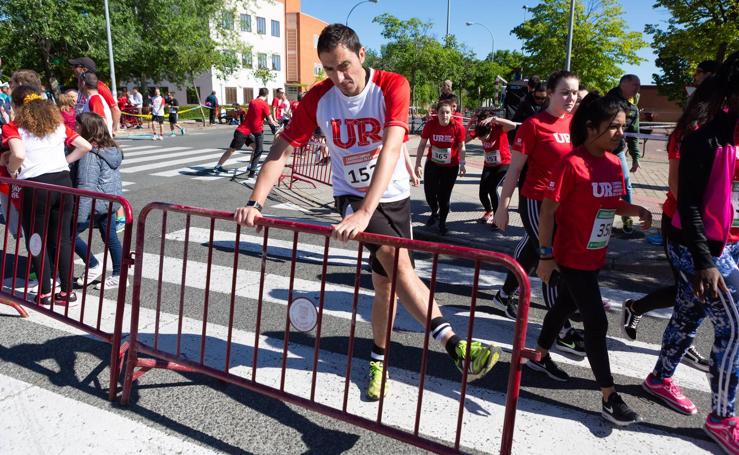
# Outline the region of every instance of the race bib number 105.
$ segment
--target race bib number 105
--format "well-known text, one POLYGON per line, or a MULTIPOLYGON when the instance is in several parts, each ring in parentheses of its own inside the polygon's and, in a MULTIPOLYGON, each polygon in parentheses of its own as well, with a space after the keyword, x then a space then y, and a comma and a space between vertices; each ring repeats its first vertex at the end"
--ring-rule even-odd
POLYGON ((381 149, 381 147, 370 151, 348 155, 342 158, 344 166, 343 167, 345 181, 354 188, 362 192, 367 191, 373 175, 381 149))

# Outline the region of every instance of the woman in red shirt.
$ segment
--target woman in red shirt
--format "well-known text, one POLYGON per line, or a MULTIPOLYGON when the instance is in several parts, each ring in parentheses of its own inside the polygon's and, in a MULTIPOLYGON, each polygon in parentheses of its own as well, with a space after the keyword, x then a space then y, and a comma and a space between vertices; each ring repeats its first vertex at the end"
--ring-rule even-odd
POLYGON ((446 220, 449 210, 450 199, 452 190, 458 175, 466 174, 465 163, 465 132, 463 126, 452 119, 453 106, 449 100, 440 100, 437 105, 437 116, 425 125, 421 135, 416 157, 416 174, 424 179, 424 189, 426 200, 430 207, 432 214, 425 225, 432 226, 438 222, 439 232, 443 235, 447 233, 446 220), (421 163, 426 146, 430 142, 426 164, 422 168, 421 163))
MULTIPOLYGON (((539 254, 539 217, 540 209, 552 172, 564 156, 571 151, 570 132, 571 113, 577 100, 579 89, 579 78, 569 71, 557 71, 547 79, 547 92, 549 96, 549 103, 546 109, 530 117, 518 128, 512 147, 511 160, 502 188, 500 207, 495 213, 494 222, 497 227, 505 231, 508 224, 508 210, 513 192, 518 184, 522 169, 527 165, 526 175, 519 193, 518 211, 525 229, 524 235, 515 249, 515 257, 524 270, 534 270, 539 254)), ((584 342, 581 331, 574 329, 568 321, 557 340, 557 348, 570 354, 581 357, 585 356, 584 342)), ((519 285, 513 273, 508 273, 504 285, 493 298, 491 305, 511 317, 515 317, 517 310, 510 297, 519 285)), ((557 287, 544 284, 542 290, 545 305, 551 309, 557 298, 557 287)))
MULTIPOLYGON (((496 117, 491 109, 484 109, 477 115, 477 123, 470 133, 470 139, 480 138, 484 153, 484 166, 479 185, 479 197, 485 212, 481 218, 476 221, 480 223, 487 223, 492 221, 493 215, 498 208, 499 200, 497 191, 508 169, 511 158, 507 132, 515 128, 515 123, 496 117)), ((492 223, 493 230, 497 230, 496 225, 492 223)))
POLYGON ((569 315, 578 308, 583 319, 586 353, 598 385, 602 393, 602 417, 616 425, 626 425, 639 421, 639 417, 616 393, 609 363, 606 339, 608 323, 600 292, 598 274, 604 263, 615 215, 640 216, 643 230, 651 226, 651 213, 647 209, 623 201, 624 179, 620 161, 609 152, 619 145, 626 120, 625 111, 619 102, 592 93, 583 100, 571 123, 571 140, 575 149, 563 158, 550 177, 541 207, 539 230, 540 257, 536 274, 545 282, 549 283, 555 270, 560 270, 559 298, 544 318, 537 349, 542 355, 542 361, 528 361, 529 368, 544 372, 557 381, 567 381, 570 377, 552 361, 549 351, 569 315), (555 216, 557 228, 554 234, 555 216))

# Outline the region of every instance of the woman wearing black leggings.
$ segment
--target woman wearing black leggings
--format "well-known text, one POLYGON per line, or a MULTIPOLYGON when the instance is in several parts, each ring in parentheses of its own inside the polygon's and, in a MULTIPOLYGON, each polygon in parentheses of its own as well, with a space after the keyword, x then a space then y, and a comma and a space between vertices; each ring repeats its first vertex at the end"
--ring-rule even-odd
POLYGON ((416 174, 423 178, 425 196, 431 210, 431 215, 426 224, 431 227, 438 222, 439 232, 443 235, 447 233, 446 223, 452 190, 458 175, 466 174, 465 163, 465 129, 459 122, 452 120, 452 104, 450 100, 440 100, 437 105, 437 117, 426 123, 422 132, 416 156, 416 174), (427 143, 430 143, 425 166, 421 168, 421 163, 427 143))
MULTIPOLYGON (((484 153, 484 166, 481 176, 479 187, 479 197, 484 209, 484 215, 478 219, 478 223, 491 223, 495 212, 498 208, 499 201, 498 190, 503 181, 511 160, 511 155, 508 141, 507 132, 515 128, 515 124, 509 120, 496 117, 491 109, 484 109, 478 113, 476 126, 470 133, 471 138, 478 138, 481 142, 484 153)), ((497 230, 496 225, 492 224, 492 229, 497 230)))
MULTIPOLYGON (((14 121, 3 126, 3 142, 11 149, 0 158, 0 165, 5 165, 10 175, 20 179, 72 188, 68 164, 77 160, 91 149, 91 144, 63 124, 58 108, 42 99, 38 91, 33 87, 22 85, 13 90, 12 99, 15 116, 14 121), (74 150, 65 157, 65 144, 73 146, 74 150)), ((55 191, 28 188, 23 190, 22 219, 26 240, 26 246, 35 270, 39 278, 39 292, 36 302, 46 305, 52 304, 52 275, 56 274, 62 291, 53 296, 57 305, 69 305, 77 300, 71 285, 72 246, 71 220, 74 202, 72 196, 55 191)))
POLYGON ((651 225, 651 214, 648 210, 623 201, 624 181, 620 160, 607 151, 616 148, 622 138, 626 115, 620 103, 592 93, 583 100, 571 123, 571 141, 575 149, 563 158, 553 174, 542 202, 539 229, 540 254, 537 275, 548 284, 554 271, 559 270, 559 298, 544 318, 537 349, 542 355, 541 361, 528 361, 528 367, 545 373, 555 380, 567 381, 570 377, 553 362, 548 352, 569 315, 577 308, 582 316, 584 328, 585 350, 597 383, 602 393, 602 417, 615 424, 626 425, 639 421, 639 417, 616 393, 610 368, 606 340, 608 324, 598 281, 598 274, 605 261, 608 244, 615 215, 640 216, 644 230, 651 225))

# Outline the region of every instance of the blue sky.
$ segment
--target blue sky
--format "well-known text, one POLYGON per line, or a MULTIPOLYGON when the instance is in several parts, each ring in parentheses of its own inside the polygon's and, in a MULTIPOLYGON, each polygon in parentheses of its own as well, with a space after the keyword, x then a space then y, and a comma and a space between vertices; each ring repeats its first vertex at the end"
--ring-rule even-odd
MULTIPOLYGON (((540 2, 533 0, 451 0, 450 31, 482 58, 490 52, 492 44, 489 33, 481 26, 465 26, 466 21, 482 23, 492 31, 496 49, 521 49, 521 42, 509 32, 524 20, 524 14, 531 15, 524 10, 523 6, 533 7, 540 2)), ((384 41, 380 33, 382 27, 371 22, 374 17, 383 13, 389 13, 401 19, 415 17, 434 23, 433 32, 437 37, 443 37, 446 29, 447 0, 379 0, 378 4, 364 3, 356 8, 350 18, 349 25, 357 31, 365 47, 379 49, 384 41)), ((625 18, 631 31, 643 31, 647 23, 665 24, 670 16, 665 9, 653 9, 651 0, 625 0, 620 2, 625 12, 625 18)), ((330 23, 337 22, 344 23, 348 12, 359 0, 302 0, 302 11, 330 23)), ((655 57, 649 46, 640 51, 639 55, 647 60, 636 66, 623 66, 624 72, 639 74, 643 84, 652 83, 652 74, 659 71, 654 64, 655 57)), ((644 34, 644 40, 649 44, 651 36, 644 34)))

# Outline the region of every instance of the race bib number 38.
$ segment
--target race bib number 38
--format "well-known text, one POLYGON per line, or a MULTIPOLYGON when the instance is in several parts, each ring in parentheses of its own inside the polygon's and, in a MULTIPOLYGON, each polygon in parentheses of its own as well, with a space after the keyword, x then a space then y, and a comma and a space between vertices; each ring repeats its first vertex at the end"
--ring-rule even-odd
POLYGON ((431 147, 432 153, 432 159, 435 163, 444 164, 450 164, 452 155, 451 148, 441 148, 433 146, 431 147))
POLYGON ((597 213, 586 249, 593 250, 601 249, 607 247, 611 234, 613 221, 615 216, 616 209, 600 209, 597 213))
POLYGON ((354 188, 362 192, 367 191, 372 178, 375 167, 376 167, 381 148, 365 152, 348 155, 342 158, 344 166, 344 177, 346 182, 354 188))

